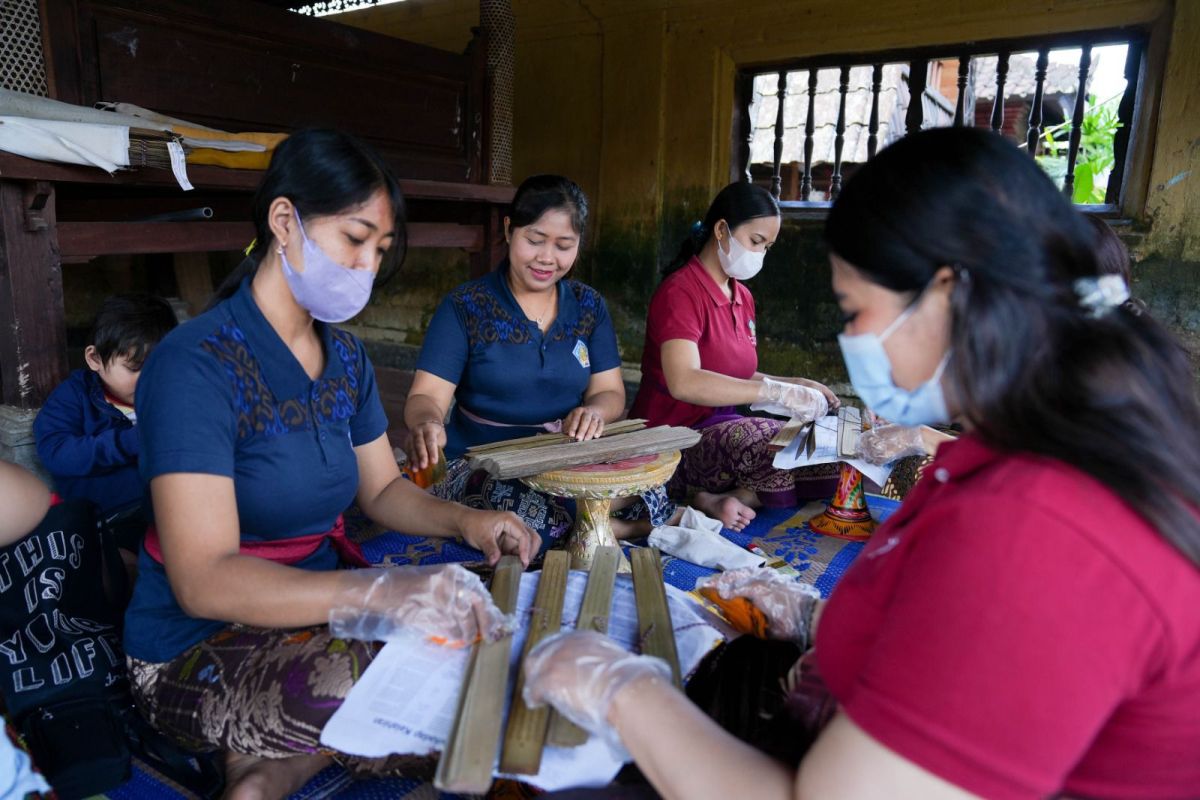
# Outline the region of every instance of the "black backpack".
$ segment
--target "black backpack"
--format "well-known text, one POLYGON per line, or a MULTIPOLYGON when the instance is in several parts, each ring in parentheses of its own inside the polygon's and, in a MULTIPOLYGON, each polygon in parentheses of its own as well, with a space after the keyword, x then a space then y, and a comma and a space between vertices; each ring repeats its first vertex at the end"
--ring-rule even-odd
POLYGON ((162 773, 205 797, 218 795, 224 783, 213 757, 187 753, 153 729, 142 718, 133 705, 121 641, 123 615, 128 593, 127 579, 111 530, 98 518, 93 505, 83 501, 68 501, 52 506, 38 527, 24 538, 0 550, 0 689, 8 717, 22 734, 38 766, 62 800, 86 797, 112 789, 129 779, 133 753, 162 773))

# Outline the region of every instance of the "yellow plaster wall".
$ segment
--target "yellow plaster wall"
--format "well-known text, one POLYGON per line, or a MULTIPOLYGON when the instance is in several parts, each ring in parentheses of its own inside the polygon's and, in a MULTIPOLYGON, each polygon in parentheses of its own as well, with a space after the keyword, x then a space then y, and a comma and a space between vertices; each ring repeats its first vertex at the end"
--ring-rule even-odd
MULTIPOLYGON (((691 222, 702 215, 712 195, 731 178, 734 79, 737 68, 825 54, 856 53, 1132 25, 1150 29, 1147 118, 1152 150, 1134 148, 1128 210, 1136 219, 1134 292, 1192 348, 1200 375, 1200 123, 1200 0, 512 0, 517 26, 514 179, 538 172, 558 172, 575 178, 592 199, 590 241, 575 273, 605 295, 626 362, 640 359, 647 301, 657 283, 657 266, 670 259, 691 222)), ((763 369, 836 381, 845 378, 836 343, 837 312, 829 297, 826 261, 817 223, 788 220, 777 246, 776 264, 789 264, 756 280, 763 369)), ((478 0, 410 0, 339 16, 340 21, 451 50, 462 50, 478 22, 478 0)), ((419 342, 433 304, 445 287, 431 278, 418 286, 406 283, 403 302, 422 306, 419 314, 383 309, 378 326, 419 342)))
MULTIPOLYGON (((730 176, 733 73, 737 66, 829 53, 856 52, 1083 29, 1153 24, 1157 19, 1170 33, 1156 138, 1145 209, 1153 224, 1148 246, 1171 257, 1200 258, 1200 162, 1200 32, 1200 0, 957 0, 879 0, 859 3, 832 0, 512 0, 518 28, 514 172, 517 179, 538 171, 558 171, 576 178, 594 199, 599 237, 606 226, 653 231, 666 203, 698 203, 696 195, 717 190, 730 176)), ((445 48, 462 49, 478 21, 477 0, 411 0, 339 16, 337 20, 445 48)))
POLYGON ((1146 249, 1167 258, 1200 261, 1200 0, 1176 0, 1171 37, 1164 74, 1157 133, 1146 204, 1146 215, 1152 225, 1146 249))

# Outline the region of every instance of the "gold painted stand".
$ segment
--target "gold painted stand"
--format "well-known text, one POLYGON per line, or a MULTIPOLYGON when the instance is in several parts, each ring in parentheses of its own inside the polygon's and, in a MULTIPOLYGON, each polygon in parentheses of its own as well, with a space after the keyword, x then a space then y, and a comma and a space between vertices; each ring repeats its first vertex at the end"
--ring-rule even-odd
MULTIPOLYGON (((653 455, 639 456, 612 463, 596 464, 546 472, 520 479, 533 489, 556 496, 575 498, 577 505, 576 518, 565 547, 571 556, 571 569, 589 570, 597 547, 619 545, 609 523, 611 500, 642 493, 665 484, 673 474, 680 459, 680 451, 674 450, 653 455)), ((618 571, 627 573, 632 570, 628 561, 622 554, 618 571)))

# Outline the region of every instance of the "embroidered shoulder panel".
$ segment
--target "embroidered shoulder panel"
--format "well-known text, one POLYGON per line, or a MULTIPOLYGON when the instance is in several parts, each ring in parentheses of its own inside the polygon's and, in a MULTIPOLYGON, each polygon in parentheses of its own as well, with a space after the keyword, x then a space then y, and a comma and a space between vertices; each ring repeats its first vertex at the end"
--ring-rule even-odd
POLYGON ((324 379, 312 382, 311 399, 302 395, 280 401, 269 388, 258 360, 240 328, 230 321, 203 340, 200 346, 218 361, 230 382, 235 409, 237 413, 237 436, 240 441, 257 435, 278 435, 313 428, 310 407, 322 423, 351 418, 355 412, 360 378, 357 357, 357 345, 350 334, 332 328, 334 350, 345 366, 346 375, 332 380, 324 379))
POLYGON ((604 302, 599 292, 585 284, 571 280, 567 280, 567 287, 574 295, 578 309, 578 317, 574 326, 570 328, 559 327, 554 338, 557 341, 565 338, 580 339, 586 339, 590 337, 596 326, 604 302))
POLYGON ((483 281, 473 281, 455 288, 450 295, 451 300, 461 312, 466 325, 469 349, 474 350, 481 346, 499 343, 522 344, 529 342, 533 337, 527 320, 515 318, 483 281))

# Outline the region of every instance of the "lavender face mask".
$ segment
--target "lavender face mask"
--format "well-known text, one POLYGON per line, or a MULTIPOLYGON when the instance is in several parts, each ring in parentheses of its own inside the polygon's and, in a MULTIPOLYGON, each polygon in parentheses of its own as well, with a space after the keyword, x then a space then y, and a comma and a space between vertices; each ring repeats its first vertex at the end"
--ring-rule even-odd
POLYGON ((303 272, 297 272, 290 264, 284 251, 280 251, 285 279, 297 303, 304 308, 317 320, 329 323, 340 323, 357 315, 370 299, 375 273, 368 270, 346 268, 330 258, 316 243, 309 239, 297 213, 296 217, 303 240, 303 272))

